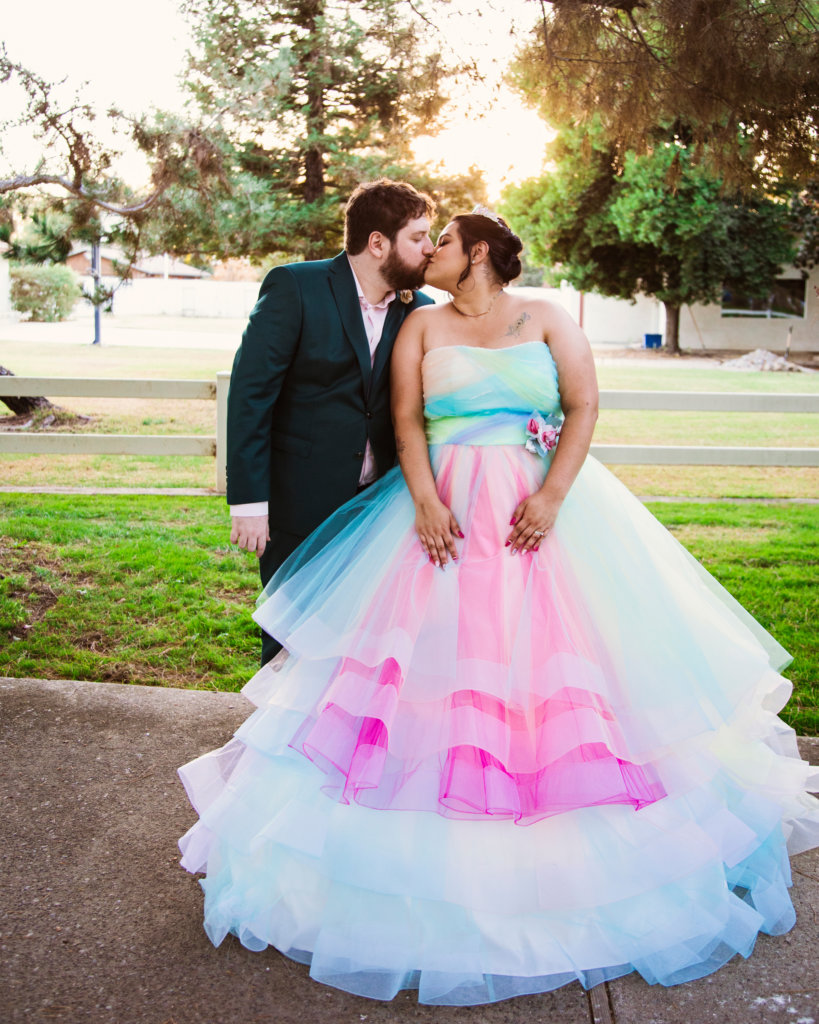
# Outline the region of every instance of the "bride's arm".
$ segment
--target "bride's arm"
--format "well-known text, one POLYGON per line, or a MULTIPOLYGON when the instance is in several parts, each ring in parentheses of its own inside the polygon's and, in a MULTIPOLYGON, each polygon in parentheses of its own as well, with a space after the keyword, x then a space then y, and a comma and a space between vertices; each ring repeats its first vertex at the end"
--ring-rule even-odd
POLYGON ((450 557, 457 561, 455 538, 463 535, 457 522, 448 508, 439 498, 430 462, 424 426, 421 366, 423 355, 423 330, 421 324, 423 313, 420 309, 407 318, 396 341, 391 360, 392 417, 395 430, 398 459, 416 509, 416 531, 423 549, 437 567, 445 565, 450 557))
POLYGON ((557 367, 562 409, 565 417, 549 471, 541 488, 533 495, 521 502, 513 513, 514 528, 506 539, 513 551, 535 549, 553 526, 559 510, 587 455, 598 413, 598 393, 594 361, 588 341, 584 333, 565 311, 550 303, 543 314, 544 333, 557 367), (544 536, 535 536, 535 530, 544 536))

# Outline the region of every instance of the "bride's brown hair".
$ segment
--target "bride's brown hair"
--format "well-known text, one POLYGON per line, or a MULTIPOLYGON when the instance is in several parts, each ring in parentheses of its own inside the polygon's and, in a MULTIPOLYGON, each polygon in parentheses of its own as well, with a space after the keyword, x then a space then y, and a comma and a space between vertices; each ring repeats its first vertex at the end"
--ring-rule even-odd
MULTIPOLYGON (((487 242, 489 259, 493 269, 501 284, 505 285, 520 275, 522 267, 519 255, 523 248, 521 240, 511 229, 502 218, 495 219, 479 214, 465 214, 454 216, 453 221, 457 225, 464 254, 471 258, 474 247, 481 241, 487 242)), ((458 280, 459 285, 468 278, 471 269, 469 264, 458 280)))

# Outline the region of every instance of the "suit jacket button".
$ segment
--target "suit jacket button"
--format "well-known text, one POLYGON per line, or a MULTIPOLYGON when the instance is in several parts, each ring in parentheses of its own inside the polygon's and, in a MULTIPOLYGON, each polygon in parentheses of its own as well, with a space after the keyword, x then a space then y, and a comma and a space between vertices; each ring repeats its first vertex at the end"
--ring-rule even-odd
POLYGON ((373 416, 372 412, 368 411, 365 413, 367 419, 371 419, 374 417, 373 416))
POLYGON ((364 452, 355 452, 353 456, 357 459, 363 459, 364 457, 364 452))

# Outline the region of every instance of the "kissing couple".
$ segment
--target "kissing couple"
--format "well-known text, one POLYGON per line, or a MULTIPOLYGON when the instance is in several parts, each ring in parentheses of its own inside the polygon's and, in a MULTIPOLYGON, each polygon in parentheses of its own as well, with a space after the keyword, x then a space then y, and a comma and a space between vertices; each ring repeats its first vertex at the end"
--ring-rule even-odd
POLYGON ((253 616, 264 631, 263 666, 242 691, 257 708, 229 741, 179 769, 199 819, 180 840, 183 868, 203 873, 205 931, 216 946, 230 933, 252 951, 272 947, 309 967, 314 980, 383 1001, 410 987, 422 1003, 470 1006, 553 989, 577 980, 586 988, 637 970, 648 983, 677 984, 711 974, 737 953, 749 956, 758 932, 781 934, 794 925, 787 856, 819 843, 819 809, 791 730, 777 716, 791 689, 779 672, 791 658, 588 451, 597 414, 596 370, 587 338, 559 305, 506 288, 520 273, 521 241, 503 220, 484 208, 453 217, 432 243, 433 202, 408 184, 382 180, 356 188, 346 208, 345 250, 336 259, 277 267, 267 275, 235 361, 229 400, 228 486, 233 542, 258 555, 264 591, 253 616), (438 305, 416 289, 424 283, 451 295, 438 305))

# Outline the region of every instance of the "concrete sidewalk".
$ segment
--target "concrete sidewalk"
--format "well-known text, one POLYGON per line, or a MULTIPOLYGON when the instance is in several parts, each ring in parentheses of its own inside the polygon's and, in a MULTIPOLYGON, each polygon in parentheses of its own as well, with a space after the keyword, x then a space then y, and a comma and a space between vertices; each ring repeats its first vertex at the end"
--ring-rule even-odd
MULTIPOLYGON (((177 766, 224 742, 252 709, 240 695, 109 684, 0 678, 0 727, 3 739, 0 1020, 73 1024, 380 1024, 652 1024, 819 1024, 819 983, 816 966, 819 851, 793 859, 797 927, 785 938, 761 937, 750 961, 737 960, 709 979, 670 989, 650 987, 634 976, 600 987, 588 996, 577 984, 553 993, 474 1008, 423 1007, 407 992, 388 1005, 350 996, 310 981, 306 970, 272 950, 251 954, 231 937, 214 950, 201 927, 202 899, 198 882, 179 868, 176 840, 196 819, 175 774, 177 766)), ((806 740, 802 754, 819 761, 819 740, 806 740)))

